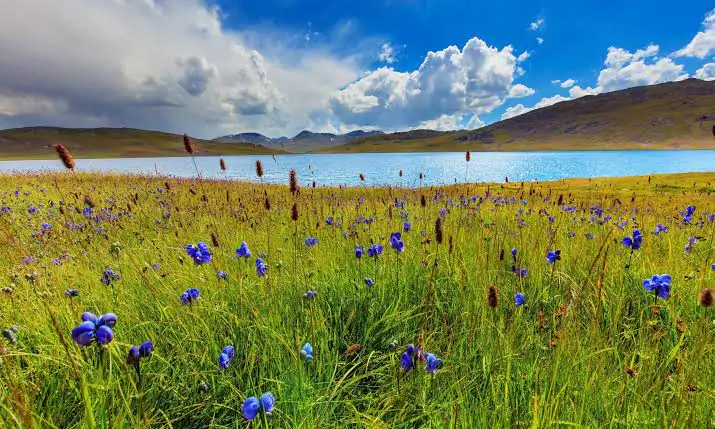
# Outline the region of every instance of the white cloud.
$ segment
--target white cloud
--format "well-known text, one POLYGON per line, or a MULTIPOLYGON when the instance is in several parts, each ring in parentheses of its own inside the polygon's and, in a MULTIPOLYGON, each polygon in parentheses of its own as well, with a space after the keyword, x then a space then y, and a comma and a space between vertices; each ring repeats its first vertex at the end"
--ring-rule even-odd
POLYGON ((699 79, 710 81, 711 80, 715 80, 715 63, 709 63, 702 66, 701 68, 697 70, 694 76, 699 79))
MULTIPOLYGON (((684 71, 684 66, 675 63, 669 58, 658 58, 659 49, 658 45, 651 44, 645 48, 632 52, 616 47, 610 47, 604 62, 605 68, 600 71, 597 81, 598 86, 582 88, 572 79, 562 80, 552 80, 552 84, 558 84, 563 88, 570 88, 568 96, 559 95, 543 98, 533 106, 529 107, 519 104, 507 108, 502 116, 502 120, 517 116, 538 108, 545 107, 561 101, 571 100, 588 95, 593 95, 638 86, 648 85, 685 79, 689 76, 684 71)), ((703 74, 709 70, 703 70, 703 74)))
POLYGON ((522 62, 526 61, 530 56, 531 55, 529 51, 523 51, 517 58, 517 62, 521 63, 522 62))
POLYGON ((678 57, 696 57, 700 59, 707 57, 710 53, 715 52, 715 8, 706 15, 706 16, 702 24, 703 30, 697 33, 691 41, 683 48, 675 53, 674 55, 678 57))
POLYGON ((533 31, 535 31, 539 29, 544 23, 544 19, 540 17, 535 21, 530 23, 529 25, 529 29, 533 31))
POLYGON ((500 106, 509 94, 516 71, 517 60, 510 45, 498 50, 476 37, 468 41, 462 50, 453 45, 437 52, 429 52, 418 69, 408 72, 398 72, 391 68, 383 67, 368 73, 358 80, 332 95, 331 104, 332 111, 342 123, 353 125, 374 125, 384 129, 407 128, 429 121, 444 121, 444 116, 487 113, 500 106))
POLYGON ((544 40, 544 39, 540 37, 536 37, 536 41, 539 45, 543 44, 544 40))
POLYGON ((461 119, 462 115, 440 115, 437 119, 423 121, 418 125, 412 128, 417 129, 427 129, 441 131, 447 131, 456 130, 461 128, 461 119))
POLYGON ((397 61, 395 54, 395 49, 388 43, 384 43, 381 48, 381 51, 378 56, 379 60, 384 63, 391 64, 397 61))
POLYGON ((534 94, 535 90, 526 86, 522 84, 515 84, 510 88, 508 96, 510 98, 520 98, 529 96, 534 94))
POLYGON ((256 48, 248 34, 223 28, 221 12, 199 0, 169 1, 147 0, 75 0, 71 1, 23 0, 3 9, 0 15, 0 57, 5 59, 0 70, 0 123, 5 126, 46 125, 75 126, 127 126, 190 133, 200 137, 212 137, 225 132, 255 130, 273 135, 296 132, 309 124, 311 111, 328 108, 328 95, 359 77, 361 70, 355 58, 331 54, 325 46, 308 49, 285 45, 268 34, 262 34, 263 46, 256 48))
POLYGON ((465 128, 469 130, 476 129, 483 127, 486 124, 477 116, 479 115, 473 115, 468 122, 465 128))

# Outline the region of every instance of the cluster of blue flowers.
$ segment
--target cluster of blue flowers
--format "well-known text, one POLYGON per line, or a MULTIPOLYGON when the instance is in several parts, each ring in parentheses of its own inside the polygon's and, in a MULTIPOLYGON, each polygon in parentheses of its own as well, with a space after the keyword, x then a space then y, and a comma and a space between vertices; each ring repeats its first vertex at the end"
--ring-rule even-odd
POLYGON ((428 373, 434 374, 443 364, 442 360, 438 358, 432 353, 425 353, 420 347, 416 347, 412 344, 409 344, 406 351, 402 353, 401 362, 401 366, 406 372, 410 372, 419 362, 426 362, 425 369, 428 373))
POLYGON ((556 251, 552 250, 548 251, 546 258, 547 259, 547 263, 552 264, 553 264, 557 261, 561 260, 561 251, 562 250, 558 249, 556 251))
POLYGON ((247 420, 253 420, 261 411, 269 416, 275 405, 275 400, 274 396, 271 392, 267 392, 259 398, 253 397, 253 396, 246 399, 242 406, 242 413, 247 420))
POLYGON ((206 264, 211 263, 212 255, 208 246, 205 242, 200 242, 196 245, 190 244, 186 246, 186 252, 193 260, 196 265, 206 264))
POLYGON ((200 291, 196 288, 191 287, 193 288, 188 288, 185 292, 181 294, 180 299, 181 304, 185 305, 190 304, 198 300, 200 296, 200 291))
POLYGON ((381 254, 382 254, 383 250, 383 246, 373 243, 368 249, 368 256, 371 257, 376 257, 381 254))
POLYGON ((623 245, 629 248, 633 251, 639 250, 642 244, 643 236, 639 230, 634 230, 632 233, 632 237, 628 236, 622 239, 623 245))
POLYGON ((667 274, 660 275, 654 275, 652 278, 643 280, 643 286, 646 291, 653 292, 657 296, 663 299, 667 299, 670 295, 671 281, 671 276, 667 274))
POLYGON ((103 284, 107 286, 111 285, 114 281, 119 280, 120 280, 120 275, 114 272, 112 268, 107 268, 103 273, 102 278, 101 280, 103 284))
POLYGON ((262 277, 266 276, 268 268, 268 267, 261 258, 257 258, 255 262, 257 276, 262 277))
POLYGON ((300 354, 303 359, 307 362, 311 362, 313 359, 313 347, 310 343, 306 343, 301 349, 300 354))
POLYGON ((312 247, 318 244, 318 240, 317 238, 309 237, 305 239, 305 243, 307 247, 312 247))
POLYGON ((403 252, 404 250, 404 244, 401 238, 401 232, 393 232, 390 237, 390 241, 391 247, 399 252, 403 252))
POLYGON ((252 254, 246 242, 244 241, 243 241, 240 246, 240 247, 236 249, 236 255, 241 258, 250 258, 252 254))
POLYGON ((141 347, 132 346, 129 351, 126 360, 127 364, 134 365, 139 365, 141 358, 146 358, 150 356, 154 349, 153 341, 147 341, 140 346, 141 347))
POLYGON ((82 346, 87 346, 91 344, 96 340, 100 344, 105 345, 110 343, 114 337, 114 333, 112 329, 115 325, 117 321, 117 316, 111 312, 98 317, 89 312, 84 312, 81 317, 83 322, 73 329, 71 334, 73 341, 82 346))

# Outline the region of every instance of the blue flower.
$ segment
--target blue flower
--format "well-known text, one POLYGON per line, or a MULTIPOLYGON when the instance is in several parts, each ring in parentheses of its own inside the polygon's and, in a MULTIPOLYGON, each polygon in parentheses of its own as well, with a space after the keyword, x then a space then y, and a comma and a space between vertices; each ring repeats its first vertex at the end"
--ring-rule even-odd
POLYGON ((639 250, 642 244, 642 240, 643 238, 641 232, 638 230, 634 230, 631 238, 630 236, 623 238, 622 242, 624 246, 629 247, 633 251, 639 250))
POLYGON ((547 255, 546 260, 547 258, 547 263, 552 264, 561 259, 561 251, 562 250, 558 249, 554 251, 553 250, 548 252, 547 255))
POLYGON ((83 216, 88 218, 93 216, 93 209, 90 207, 85 207, 82 212, 83 216))
POLYGON ((103 284, 109 286, 113 281, 121 279, 120 278, 120 276, 114 272, 111 268, 107 268, 104 272, 101 280, 103 284))
POLYGON ((315 297, 317 295, 317 291, 313 290, 309 290, 302 296, 307 299, 311 299, 315 297))
POLYGON ((364 246, 358 246, 360 245, 356 246, 355 247, 354 251, 356 258, 360 259, 363 255, 365 251, 365 250, 364 246))
POLYGON ((670 294, 671 280, 671 276, 667 274, 663 274, 661 275, 654 275, 652 278, 643 280, 643 286, 646 290, 650 292, 654 292, 657 296, 663 299, 667 299, 670 294))
POLYGON ((139 349, 135 346, 132 346, 129 351, 126 359, 126 363, 132 365, 138 365, 139 363, 140 357, 140 353, 139 349))
POLYGON ((240 246, 240 247, 236 249, 236 254, 238 257, 249 258, 251 257, 251 252, 247 245, 248 244, 244 241, 243 241, 240 246))
POLYGON ((78 296, 79 295, 79 291, 76 289, 68 289, 63 293, 69 298, 73 298, 78 296))
POLYGON ((400 363, 403 369, 407 372, 411 371, 414 365, 413 361, 412 356, 409 352, 405 351, 407 352, 403 352, 401 359, 401 363, 400 363))
POLYGON ((369 249, 368 247, 368 256, 373 257, 377 257, 378 255, 382 254, 383 250, 383 246, 373 243, 369 249))
POLYGON ((427 363, 425 367, 425 370, 429 373, 433 374, 441 367, 443 363, 441 359, 437 358, 434 354, 430 353, 427 356, 427 363))
POLYGON ((403 252, 404 250, 404 244, 401 239, 401 233, 399 232, 393 232, 390 237, 390 241, 391 247, 399 252, 403 252))
POLYGON ((698 243, 696 238, 691 236, 688 241, 688 242, 685 247, 685 252, 688 253, 692 252, 694 244, 698 243))
POLYGON ((525 304, 525 296, 523 293, 519 292, 514 295, 514 299, 516 307, 519 307, 525 304))
POLYGON ((305 243, 307 247, 312 247, 318 244, 318 239, 316 238, 309 237, 305 239, 305 243))
POLYGON ((447 212, 447 210, 443 208, 439 210, 439 216, 443 218, 446 216, 447 212))
POLYGON ((195 264, 198 265, 207 264, 211 262, 212 256, 207 244, 204 242, 199 242, 196 246, 192 244, 187 245, 185 249, 187 254, 193 259, 195 264))
POLYGON ((517 250, 516 248, 512 248, 511 251, 511 256, 515 258, 517 254, 517 250))
POLYGON ((274 407, 275 399, 271 392, 267 392, 259 399, 255 397, 248 397, 242 406, 242 413, 247 420, 253 420, 261 410, 268 416, 274 407))
POLYGON ((652 233, 655 235, 660 235, 660 233, 667 233, 669 229, 668 227, 663 225, 659 223, 660 224, 657 224, 656 228, 652 233))
POLYGON ((217 276, 222 279, 225 280, 227 279, 227 274, 224 272, 220 270, 218 271, 217 272, 217 276))
POLYGON ((196 288, 188 288, 180 297, 180 302, 185 305, 189 304, 195 301, 197 301, 200 296, 200 291, 196 288))
POLYGON ((301 349, 300 354, 303 359, 307 362, 309 362, 313 360, 313 347, 310 343, 306 343, 301 349))
POLYGON ((219 355, 218 360, 219 366, 221 370, 225 370, 233 359, 235 355, 235 350, 233 346, 229 345, 224 347, 219 355))
POLYGON ((374 285, 374 281, 373 279, 369 277, 365 277, 364 280, 365 284, 369 287, 372 287, 374 285))
POLYGON ((328 216, 326 220, 326 224, 329 226, 332 226, 334 224, 334 220, 333 216, 328 216))
POLYGON ((256 272, 257 276, 261 277, 265 277, 268 267, 261 258, 257 258, 255 262, 256 268, 256 272))
POLYGON ((404 222, 403 227, 404 232, 409 232, 411 229, 411 224, 408 222, 404 222))
POLYGON ((72 340, 82 346, 88 346, 95 340, 100 344, 105 345, 112 341, 114 337, 112 329, 115 325, 117 321, 117 316, 112 313, 105 314, 98 318, 93 314, 89 312, 82 313, 83 322, 72 330, 72 340))
POLYGON ((153 351, 154 347, 153 343, 151 341, 147 341, 141 345, 139 349, 139 353, 140 357, 149 357, 153 351))

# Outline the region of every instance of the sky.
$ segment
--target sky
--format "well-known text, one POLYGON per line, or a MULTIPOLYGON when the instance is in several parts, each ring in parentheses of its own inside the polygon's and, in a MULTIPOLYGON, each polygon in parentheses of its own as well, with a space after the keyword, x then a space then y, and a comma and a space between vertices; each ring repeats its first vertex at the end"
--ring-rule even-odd
POLYGON ((603 1, 596 2, 530 1, 477 2, 473 0, 259 0, 0 0, 0 129, 27 126, 100 127, 128 127, 182 133, 206 139, 241 132, 259 132, 271 137, 292 136, 303 130, 343 133, 358 129, 391 131, 424 128, 442 130, 473 129, 564 100, 643 85, 694 78, 715 80, 715 12, 712 1, 667 2, 603 1))

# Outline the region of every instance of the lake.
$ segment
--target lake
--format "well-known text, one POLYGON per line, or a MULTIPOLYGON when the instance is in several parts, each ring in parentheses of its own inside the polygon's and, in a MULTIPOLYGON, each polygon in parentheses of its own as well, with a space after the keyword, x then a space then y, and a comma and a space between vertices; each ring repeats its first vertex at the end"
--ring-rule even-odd
MULTIPOLYGON (((365 185, 394 185, 415 186, 420 184, 419 173, 424 173, 423 185, 436 185, 460 182, 501 182, 506 177, 513 181, 553 180, 578 177, 611 177, 670 173, 715 171, 715 150, 677 151, 617 151, 472 153, 470 163, 466 162, 464 153, 302 154, 276 155, 275 161, 270 155, 224 157, 228 167, 227 173, 220 170, 218 157, 199 157, 195 159, 202 176, 213 178, 255 180, 255 160, 263 161, 266 182, 287 183, 289 169, 295 169, 303 186, 308 186, 313 179, 319 185, 355 185, 360 183, 358 174, 365 174, 365 185), (402 179, 397 175, 400 168, 404 173, 402 179)), ((77 159, 77 171, 105 171, 156 174, 184 177, 196 177, 196 172, 190 157, 167 158, 77 159)), ((64 166, 57 160, 0 161, 0 172, 61 170, 64 166)))

